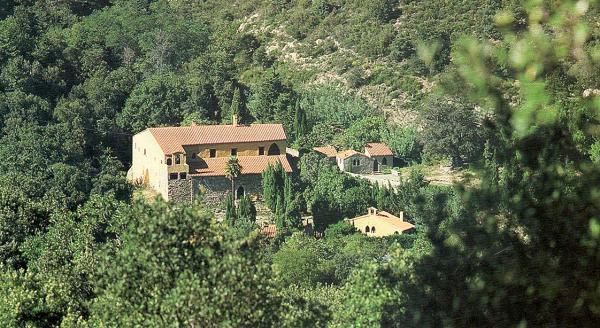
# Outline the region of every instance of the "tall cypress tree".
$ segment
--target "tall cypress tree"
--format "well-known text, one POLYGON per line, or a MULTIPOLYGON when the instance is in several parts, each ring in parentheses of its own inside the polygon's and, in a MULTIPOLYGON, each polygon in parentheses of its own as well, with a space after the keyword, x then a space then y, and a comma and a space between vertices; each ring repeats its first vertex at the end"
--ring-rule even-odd
POLYGON ((228 195, 226 199, 226 209, 225 218, 228 223, 232 225, 236 221, 237 217, 236 208, 232 193, 228 195))
POLYGON ((243 218, 252 221, 250 222, 255 222, 256 220, 256 209, 253 203, 248 195, 244 195, 241 199, 239 203, 238 212, 238 216, 239 218, 243 218))
POLYGON ((274 168, 270 163, 266 170, 262 174, 263 194, 263 198, 266 205, 273 211, 275 211, 277 190, 274 168))
POLYGON ((306 134, 306 114, 300 104, 299 98, 296 102, 295 106, 294 127, 294 136, 297 143, 300 142, 301 138, 305 136, 306 134))
POLYGON ((240 90, 240 88, 236 88, 233 95, 230 109, 230 113, 237 115, 239 124, 246 124, 250 123, 251 119, 249 111, 247 108, 245 101, 240 90))

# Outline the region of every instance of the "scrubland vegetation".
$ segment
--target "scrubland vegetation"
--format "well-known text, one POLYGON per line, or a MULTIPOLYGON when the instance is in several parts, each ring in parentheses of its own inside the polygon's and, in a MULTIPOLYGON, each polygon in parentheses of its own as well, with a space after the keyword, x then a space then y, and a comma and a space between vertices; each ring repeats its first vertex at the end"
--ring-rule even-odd
POLYGON ((424 327, 507 326, 534 327, 596 326, 600 314, 600 23, 596 1, 243 0, 196 0, 10 1, 0 2, 0 325, 4 327, 180 327, 424 327), (133 187, 124 180, 131 156, 131 136, 149 126, 229 123, 234 112, 245 122, 283 122, 290 144, 302 152, 298 171, 286 179, 274 168, 267 173, 265 204, 280 232, 274 239, 259 235, 255 222, 257 209, 245 198, 237 209, 229 201, 227 219, 219 223, 204 203, 178 205, 132 198, 133 187), (378 187, 339 172, 309 149, 327 144, 356 149, 377 140, 389 144, 407 175, 398 187, 378 187), (342 220, 363 213, 368 205, 398 213, 417 226, 413 233, 378 239, 358 234, 342 220), (441 162, 475 176, 478 182, 444 186, 430 184, 423 172, 409 167, 441 162), (312 214, 319 239, 301 233, 301 215, 312 214))

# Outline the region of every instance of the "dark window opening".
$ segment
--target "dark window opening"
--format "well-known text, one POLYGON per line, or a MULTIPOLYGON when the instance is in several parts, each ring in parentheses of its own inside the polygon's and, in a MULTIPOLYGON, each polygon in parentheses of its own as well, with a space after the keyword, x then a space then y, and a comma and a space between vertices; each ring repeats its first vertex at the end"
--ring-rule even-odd
POLYGON ((192 153, 191 156, 192 159, 196 159, 197 156, 196 153, 192 153))
POLYGON ((144 154, 145 156, 146 154, 146 150, 145 148, 143 152, 144 154))
POLYGON ((397 231, 395 231, 394 234, 397 235, 400 233, 397 231))
POLYGON ((371 233, 375 233, 376 229, 375 231, 375 227, 372 227, 371 229, 371 233))
POLYGON ((181 164, 181 158, 179 154, 178 153, 175 157, 175 163, 176 165, 181 164))
POLYGON ((178 174, 176 173, 170 173, 169 176, 169 180, 177 180, 178 178, 178 174))
POLYGON ((180 173, 179 174, 179 179, 186 179, 187 175, 187 174, 186 172, 182 172, 180 173))
POLYGON ((240 199, 245 195, 245 191, 243 187, 244 186, 241 186, 237 189, 236 194, 236 199, 240 199))
POLYGON ((264 155, 265 151, 264 152, 265 148, 263 147, 259 147, 259 155, 264 155))
POLYGON ((382 160, 382 165, 387 165, 387 159, 384 157, 382 160))
POLYGON ((280 150, 277 144, 273 143, 269 148, 268 151, 268 155, 280 155, 280 150))
POLYGON ((365 232, 369 233, 367 232, 370 232, 370 230, 369 226, 366 226, 365 231, 365 232))
POLYGON ((231 151, 231 156, 237 156, 237 148, 232 148, 231 151))
POLYGON ((209 157, 211 158, 215 158, 216 156, 216 149, 210 149, 209 153, 209 157))
POLYGON ((169 167, 170 166, 172 165, 172 160, 169 156, 169 158, 167 158, 166 163, 169 167))

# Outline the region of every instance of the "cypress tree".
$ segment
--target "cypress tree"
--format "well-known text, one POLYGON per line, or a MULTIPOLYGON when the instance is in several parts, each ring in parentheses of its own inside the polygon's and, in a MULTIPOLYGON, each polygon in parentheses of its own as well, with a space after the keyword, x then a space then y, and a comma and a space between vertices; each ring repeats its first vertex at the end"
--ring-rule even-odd
POLYGON ((269 164, 266 170, 262 174, 263 194, 263 198, 266 205, 273 211, 275 211, 276 203, 277 199, 276 197, 277 193, 277 189, 274 169, 272 165, 269 164))
POLYGON ((296 142, 300 142, 301 138, 306 135, 306 114, 300 104, 299 98, 296 102, 295 106, 294 127, 294 134, 296 142))
POLYGON ((256 209, 253 203, 248 195, 244 195, 241 199, 239 203, 238 212, 238 216, 239 218, 243 218, 252 221, 250 222, 255 222, 256 220, 256 209))
POLYGON ((229 194, 226 199, 226 209, 225 218, 228 223, 232 225, 236 221, 237 217, 236 209, 234 200, 232 194, 229 194))
POLYGON ((286 224, 285 219, 286 221, 285 212, 285 206, 283 197, 280 193, 277 198, 276 205, 275 213, 276 219, 276 224, 278 231, 282 231, 286 226, 286 224))
POLYGON ((230 113, 237 115, 239 124, 246 124, 250 122, 250 114, 247 108, 244 100, 241 93, 240 88, 236 88, 234 92, 232 100, 230 109, 230 113))

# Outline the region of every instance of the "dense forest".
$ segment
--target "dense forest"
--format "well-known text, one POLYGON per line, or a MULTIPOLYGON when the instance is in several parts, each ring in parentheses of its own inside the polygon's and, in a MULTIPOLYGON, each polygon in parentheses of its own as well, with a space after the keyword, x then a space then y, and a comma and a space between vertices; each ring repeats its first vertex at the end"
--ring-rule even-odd
POLYGON ((467 326, 538 327, 596 326, 600 316, 600 37, 600 9, 595 1, 490 0, 474 1, 354 0, 63 0, 3 0, 0 4, 0 325, 4 327, 326 327, 463 327, 467 326), (184 205, 141 196, 141 186, 129 184, 124 177, 131 161, 131 137, 147 127, 230 123, 233 113, 244 123, 283 123, 290 145, 302 154, 295 173, 287 176, 274 166, 264 173, 264 206, 279 229, 275 239, 258 233, 255 204, 245 197, 237 206, 230 197, 218 210, 199 201, 184 205), (409 171, 399 186, 378 186, 342 173, 309 149, 328 144, 358 150, 367 142, 386 142, 397 156, 394 165, 409 171), (342 219, 362 214, 369 205, 405 215, 416 227, 415 232, 378 239, 361 235, 342 219), (465 174, 462 182, 447 186, 431 183, 421 168, 441 163, 465 174), (312 214, 318 237, 302 233, 301 217, 312 214), (224 209, 226 220, 217 220, 214 213, 224 209))

